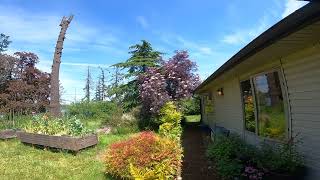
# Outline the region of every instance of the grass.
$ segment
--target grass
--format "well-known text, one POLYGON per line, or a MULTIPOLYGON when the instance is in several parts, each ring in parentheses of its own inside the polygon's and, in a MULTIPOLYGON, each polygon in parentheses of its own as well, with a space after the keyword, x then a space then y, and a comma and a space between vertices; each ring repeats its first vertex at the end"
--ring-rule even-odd
POLYGON ((99 144, 95 147, 80 152, 77 156, 64 152, 56 152, 35 148, 31 146, 27 146, 21 143, 17 140, 0 141, 0 179, 4 180, 9 179, 21 179, 19 180, 28 179, 80 179, 111 179, 110 177, 106 177, 104 173, 104 166, 101 160, 103 152, 107 146, 113 142, 126 138, 130 135, 103 135, 99 136, 99 144))
POLYGON ((186 121, 187 122, 191 123, 192 122, 200 122, 201 118, 201 115, 187 115, 189 116, 184 116, 186 121))

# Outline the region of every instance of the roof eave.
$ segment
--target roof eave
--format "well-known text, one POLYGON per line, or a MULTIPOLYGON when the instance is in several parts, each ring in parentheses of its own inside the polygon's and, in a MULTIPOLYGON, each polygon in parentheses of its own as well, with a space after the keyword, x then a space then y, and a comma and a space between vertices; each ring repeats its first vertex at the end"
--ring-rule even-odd
POLYGON ((194 93, 199 93, 201 89, 208 85, 211 81, 215 79, 225 72, 231 69, 238 64, 242 62, 251 56, 272 44, 273 43, 306 26, 314 22, 315 21, 320 19, 320 2, 316 2, 312 1, 306 5, 280 21, 271 27, 256 38, 248 44, 246 46, 233 56, 212 74, 202 83, 195 89, 194 93))

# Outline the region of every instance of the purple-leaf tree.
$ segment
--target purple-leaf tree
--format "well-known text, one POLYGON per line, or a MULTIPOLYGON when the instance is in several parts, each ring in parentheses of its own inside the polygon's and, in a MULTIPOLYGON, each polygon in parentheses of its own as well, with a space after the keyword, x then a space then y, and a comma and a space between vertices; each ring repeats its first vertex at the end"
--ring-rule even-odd
POLYGON ((144 74, 140 75, 139 80, 139 90, 143 105, 143 109, 148 112, 152 114, 157 114, 162 106, 167 102, 171 100, 175 101, 192 96, 192 93, 197 86, 199 85, 200 81, 199 76, 195 72, 197 69, 197 65, 189 59, 188 51, 176 51, 175 55, 167 61, 163 62, 160 67, 156 68, 149 68, 144 74))

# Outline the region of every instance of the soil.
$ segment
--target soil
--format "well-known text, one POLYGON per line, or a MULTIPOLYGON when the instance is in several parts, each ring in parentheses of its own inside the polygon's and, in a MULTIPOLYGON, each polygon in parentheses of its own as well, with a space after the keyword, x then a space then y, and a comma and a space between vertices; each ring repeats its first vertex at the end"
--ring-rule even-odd
POLYGON ((182 171, 182 180, 218 180, 214 167, 213 162, 208 161, 206 157, 206 149, 209 142, 209 134, 202 131, 198 123, 189 123, 184 125, 184 129, 182 141, 183 146, 184 150, 184 155, 182 171))

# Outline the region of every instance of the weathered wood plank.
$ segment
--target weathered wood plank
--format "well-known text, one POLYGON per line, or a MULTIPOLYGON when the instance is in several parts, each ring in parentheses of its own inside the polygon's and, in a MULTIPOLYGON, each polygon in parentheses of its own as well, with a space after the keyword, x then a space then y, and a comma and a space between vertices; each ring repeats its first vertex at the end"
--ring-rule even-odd
POLYGON ((95 146, 98 142, 98 138, 96 134, 93 134, 82 137, 61 136, 55 136, 39 134, 29 133, 21 131, 17 133, 19 138, 21 142, 36 145, 40 145, 42 146, 54 148, 68 150, 77 152, 78 151, 84 149, 88 147, 95 146))

